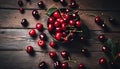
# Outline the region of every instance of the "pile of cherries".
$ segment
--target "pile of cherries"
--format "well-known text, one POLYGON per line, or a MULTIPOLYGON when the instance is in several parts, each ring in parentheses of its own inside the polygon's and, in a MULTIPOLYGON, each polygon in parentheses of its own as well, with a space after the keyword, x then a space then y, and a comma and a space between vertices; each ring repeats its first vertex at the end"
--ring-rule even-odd
POLYGON ((58 41, 64 42, 68 42, 74 39, 74 37, 79 36, 79 33, 81 29, 82 24, 80 18, 78 14, 78 12, 72 13, 71 14, 72 10, 65 8, 61 8, 63 9, 59 9, 55 11, 49 16, 48 21, 48 30, 53 37, 58 41))

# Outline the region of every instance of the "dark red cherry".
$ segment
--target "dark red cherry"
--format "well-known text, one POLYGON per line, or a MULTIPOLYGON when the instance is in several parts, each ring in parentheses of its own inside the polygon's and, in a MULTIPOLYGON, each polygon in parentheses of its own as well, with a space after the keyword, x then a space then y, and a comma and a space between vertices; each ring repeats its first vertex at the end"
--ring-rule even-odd
POLYGON ((78 6, 78 5, 75 0, 70 0, 70 4, 69 7, 74 9, 75 8, 79 7, 78 6))
POLYGON ((54 48, 55 48, 57 44, 55 44, 57 43, 53 41, 49 43, 49 46, 53 47, 54 48))
POLYGON ((72 18, 75 19, 79 17, 78 12, 76 12, 72 14, 72 18))
POLYGON ((61 40, 62 34, 63 33, 57 32, 55 35, 55 39, 59 41, 61 40))
POLYGON ((67 62, 63 62, 62 65, 62 69, 68 69, 69 66, 67 62))
POLYGON ((62 51, 61 54, 62 57, 66 59, 68 59, 69 55, 70 54, 66 51, 62 51))
POLYGON ((67 21, 72 17, 68 14, 67 13, 64 17, 66 20, 67 21))
POLYGON ((55 20, 54 26, 56 27, 58 27, 62 24, 60 22, 56 21, 55 20))
POLYGON ((38 67, 41 69, 47 69, 47 63, 44 61, 43 61, 39 63, 38 67))
POLYGON ((98 36, 98 40, 101 42, 105 42, 106 40, 106 38, 103 34, 98 36))
POLYGON ((37 19, 39 19, 40 15, 39 17, 39 14, 37 10, 33 10, 32 13, 33 17, 37 19))
POLYGON ((38 4, 38 5, 41 9, 45 8, 44 2, 43 1, 39 1, 38 4))
POLYGON ((57 56, 56 52, 52 51, 51 52, 50 50, 49 55, 52 59, 55 59, 57 56))
POLYGON ((60 27, 56 27, 56 33, 61 33, 62 32, 62 28, 60 27))
POLYGON ((109 51, 108 47, 107 46, 103 46, 102 49, 102 50, 104 53, 108 53, 109 51))
POLYGON ((18 4, 21 8, 24 4, 22 0, 18 0, 18 4))
POLYGON ((33 53, 34 50, 32 46, 27 46, 26 50, 28 54, 29 52, 29 54, 33 53))
POLYGON ((74 20, 70 20, 69 23, 69 25, 74 26, 75 25, 75 21, 74 20))
POLYGON ((62 30, 65 31, 66 31, 66 23, 62 23, 61 26, 62 30))
POLYGON ((20 13, 23 14, 25 13, 25 10, 23 8, 19 8, 20 13))
POLYGON ((101 26, 104 22, 102 20, 99 16, 96 16, 95 19, 95 23, 101 26))
POLYGON ((103 57, 99 59, 99 64, 102 65, 106 65, 107 61, 104 57, 103 57))
POLYGON ((53 29, 54 28, 53 24, 48 24, 48 31, 50 31, 50 33, 53 29))
POLYGON ((21 22, 21 24, 25 27, 29 26, 28 25, 28 23, 27 19, 23 18, 21 22))
POLYGON ((56 10, 53 14, 54 17, 56 18, 60 18, 60 13, 57 11, 56 10))
POLYGON ((85 65, 81 63, 80 63, 78 67, 78 69, 85 69, 85 65))
POLYGON ((76 25, 75 23, 76 27, 81 27, 82 25, 81 21, 76 21, 76 25))
POLYGON ((46 40, 46 34, 45 33, 41 33, 39 36, 40 39, 42 40, 46 40))
POLYGON ((60 61, 58 60, 54 62, 54 68, 57 69, 61 69, 62 65, 60 61))
POLYGON ((32 28, 29 32, 29 35, 32 37, 36 36, 36 31, 33 29, 32 28))
POLYGON ((45 41, 43 40, 39 40, 38 42, 38 46, 43 47, 45 46, 45 41))
POLYGON ((36 29, 40 31, 44 30, 43 29, 43 25, 41 23, 37 23, 36 25, 36 29))
POLYGON ((49 16, 48 22, 53 24, 55 22, 55 18, 51 16, 50 18, 49 16))

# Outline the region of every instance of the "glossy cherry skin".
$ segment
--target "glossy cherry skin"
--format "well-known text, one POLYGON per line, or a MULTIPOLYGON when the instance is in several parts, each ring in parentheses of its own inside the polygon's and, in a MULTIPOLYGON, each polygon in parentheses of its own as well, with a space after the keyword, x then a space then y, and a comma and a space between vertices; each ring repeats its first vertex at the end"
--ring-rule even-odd
POLYGON ((38 46, 42 47, 42 49, 45 45, 45 41, 43 40, 39 40, 38 42, 38 46))
POLYGON ((20 13, 23 14, 25 13, 25 10, 23 8, 19 8, 20 13))
POLYGON ((55 59, 57 56, 56 52, 52 51, 51 52, 50 50, 49 55, 52 59, 55 59))
POLYGON ((96 23, 100 23, 102 21, 100 17, 98 15, 96 18, 95 16, 95 21, 96 23))
POLYGON ((54 68, 57 69, 61 69, 62 65, 60 61, 59 62, 58 60, 54 62, 54 68))
POLYGON ((38 67, 41 69, 47 69, 47 65, 45 61, 43 61, 39 63, 38 67))
POLYGON ((55 39, 59 41, 61 40, 62 34, 62 33, 57 32, 55 36, 55 39))
POLYGON ((81 21, 76 21, 76 25, 75 23, 76 27, 81 27, 82 25, 81 21))
POLYGON ((72 14, 72 18, 75 19, 79 17, 78 12, 76 12, 72 14))
POLYGON ((102 49, 103 52, 106 53, 110 52, 107 46, 103 46, 102 49))
POLYGON ((68 59, 69 55, 67 51, 62 51, 61 54, 62 57, 66 59, 68 59))
POLYGON ((39 17, 39 14, 37 10, 33 10, 32 13, 32 14, 35 19, 39 19, 40 15, 39 17))
POLYGON ((32 46, 27 46, 26 50, 28 54, 29 52, 29 54, 33 53, 34 50, 32 46))
POLYGON ((107 61, 104 57, 103 57, 99 59, 99 64, 102 65, 106 65, 107 61))
POLYGON ((38 4, 38 5, 41 9, 45 8, 44 2, 43 1, 39 1, 38 4))
POLYGON ((56 21, 55 20, 54 26, 56 27, 58 27, 62 24, 60 22, 56 21))
POLYGON ((36 24, 36 29, 40 31, 44 30, 43 29, 43 24, 39 23, 36 24))
POLYGON ((24 4, 22 0, 18 0, 18 4, 21 8, 24 4))
POLYGON ((68 69, 69 66, 67 62, 63 62, 62 65, 62 69, 68 69))
POLYGON ((50 16, 48 20, 48 22, 53 24, 55 22, 55 18, 51 16, 50 16))
POLYGON ((102 34, 98 36, 98 40, 101 42, 105 42, 106 41, 106 37, 102 34))
POLYGON ((69 25, 74 26, 75 25, 75 21, 74 20, 70 20, 69 23, 69 25))
POLYGON ((49 44, 49 46, 55 48, 57 44, 55 43, 57 42, 51 41, 49 44))
POLYGON ((53 14, 54 17, 56 18, 60 18, 60 13, 57 11, 56 10, 53 14))
POLYGON ((85 69, 85 65, 81 63, 80 63, 78 67, 78 69, 85 69))
POLYGON ((53 24, 48 24, 48 31, 51 32, 54 28, 53 24))
POLYGON ((32 28, 29 32, 29 35, 32 37, 36 36, 36 31, 33 29, 32 28))
POLYGON ((56 33, 61 33, 62 32, 62 28, 60 27, 56 27, 56 33))
POLYGON ((23 18, 21 22, 22 26, 27 27, 28 25, 28 23, 27 19, 23 18))
POLYGON ((40 39, 42 40, 46 40, 46 34, 45 33, 41 33, 39 36, 40 39))

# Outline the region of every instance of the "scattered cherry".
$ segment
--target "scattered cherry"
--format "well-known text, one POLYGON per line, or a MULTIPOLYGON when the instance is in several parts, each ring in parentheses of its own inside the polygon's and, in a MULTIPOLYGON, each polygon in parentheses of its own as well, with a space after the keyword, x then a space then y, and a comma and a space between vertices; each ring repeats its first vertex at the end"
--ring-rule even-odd
POLYGON ((101 42, 105 42, 106 41, 106 37, 102 34, 98 36, 98 40, 101 42))
POLYGON ((60 22, 56 21, 55 20, 54 26, 56 27, 58 27, 62 24, 60 22))
POLYGON ((62 36, 62 33, 57 32, 55 36, 56 40, 60 41, 62 36))
POLYGON ((45 61, 43 61, 39 63, 38 67, 41 69, 46 69, 47 67, 47 65, 45 61))
POLYGON ((43 40, 39 40, 38 43, 39 46, 43 48, 45 45, 45 41, 43 40))
POLYGON ((70 0, 70 4, 69 7, 74 9, 75 8, 79 7, 78 6, 78 5, 75 0, 70 0))
POLYGON ((62 69, 68 69, 69 66, 67 62, 63 62, 62 65, 62 69))
POLYGON ((76 21, 76 27, 81 27, 82 25, 81 21, 76 21))
POLYGON ((62 64, 61 63, 61 62, 57 60, 57 61, 54 62, 54 68, 57 69, 61 69, 62 64))
POLYGON ((22 0, 18 0, 18 4, 21 8, 24 4, 22 0))
POLYGON ((37 23, 36 25, 36 29, 40 31, 44 30, 43 29, 43 25, 41 23, 37 23))
POLYGON ((26 48, 27 53, 29 53, 30 54, 34 52, 34 50, 32 46, 27 46, 27 50, 26 48))
POLYGON ((57 43, 56 45, 56 42, 53 41, 49 43, 49 46, 54 47, 52 48, 56 47, 57 43))
POLYGON ((55 18, 51 16, 50 18, 49 16, 48 22, 53 24, 55 22, 55 18))
POLYGON ((21 22, 21 24, 25 27, 29 26, 28 25, 28 23, 27 19, 23 18, 21 22))
POLYGON ((20 13, 23 14, 25 13, 25 10, 23 8, 19 8, 20 13))
POLYGON ((57 55, 56 52, 52 51, 51 52, 50 50, 49 55, 52 59, 56 59, 57 55))
POLYGON ((70 20, 69 23, 69 25, 74 26, 75 25, 75 21, 74 20, 70 20))
POLYGON ((42 40, 46 40, 46 34, 45 33, 41 33, 39 36, 40 39, 42 40))
POLYGON ((44 2, 43 1, 39 1, 38 4, 38 6, 42 9, 46 8, 45 7, 44 2))
POLYGON ((33 10, 32 13, 33 17, 37 19, 39 19, 40 15, 39 17, 39 14, 37 10, 33 10))
POLYGON ((85 65, 81 63, 80 63, 78 67, 78 69, 85 69, 85 65))
POLYGON ((36 31, 33 29, 32 28, 29 32, 29 35, 32 37, 36 36, 36 31))
POLYGON ((99 64, 102 65, 106 65, 107 61, 104 57, 103 57, 99 59, 99 64))
POLYGON ((62 51, 61 54, 62 57, 66 59, 68 59, 69 55, 70 54, 66 51, 62 51))
POLYGON ((108 47, 107 46, 103 46, 102 49, 102 50, 104 53, 108 53, 109 51, 108 47))

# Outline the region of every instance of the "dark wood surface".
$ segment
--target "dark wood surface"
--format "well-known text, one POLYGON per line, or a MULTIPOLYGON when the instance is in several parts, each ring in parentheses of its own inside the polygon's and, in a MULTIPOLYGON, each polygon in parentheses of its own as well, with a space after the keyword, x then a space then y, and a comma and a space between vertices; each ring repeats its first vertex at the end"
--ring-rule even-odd
MULTIPOLYGON (((120 10, 119 5, 120 7, 119 0, 114 1, 112 0, 76 0, 80 7, 81 8, 77 9, 81 18, 82 22, 86 24, 90 31, 91 36, 92 37, 88 39, 88 44, 83 44, 78 41, 74 43, 64 44, 58 43, 58 48, 56 49, 52 48, 48 45, 50 41, 52 41, 53 40, 46 28, 44 31, 47 35, 48 39, 46 42, 46 49, 42 49, 37 45, 37 41, 39 40, 38 36, 36 39, 32 39, 28 34, 29 30, 33 28, 35 28, 35 24, 38 22, 40 22, 45 26, 43 27, 47 28, 47 22, 48 16, 44 15, 46 14, 46 10, 41 10, 37 5, 38 0, 31 0, 31 3, 28 3, 24 0, 23 0, 25 4, 24 6, 25 10, 25 14, 21 14, 18 9, 20 7, 17 5, 17 1, 19 0, 0 0, 0 69, 39 69, 38 66, 39 62, 44 61, 46 61, 47 62, 50 69, 53 69, 53 62, 48 55, 49 51, 56 51, 61 62, 66 61, 60 55, 60 52, 64 50, 66 50, 69 52, 70 52, 71 57, 71 61, 67 61, 68 62, 71 69, 77 69, 78 64, 81 63, 85 64, 86 68, 89 69, 104 69, 98 63, 98 59, 102 57, 104 57, 109 61, 106 56, 102 51, 101 49, 103 45, 103 44, 98 41, 97 37, 99 34, 103 34, 107 36, 105 37, 111 38, 115 41, 120 43, 120 26, 117 26, 117 27, 110 24, 108 20, 109 17, 113 17, 117 19, 118 21, 120 18, 120 10), (110 31, 108 32, 104 32, 102 28, 100 27, 94 22, 95 16, 99 16, 98 15, 102 17, 102 18, 110 29, 110 31), (28 45, 32 45, 34 47, 35 51, 35 56, 30 56, 25 50, 28 45), (35 20, 32 15, 31 13, 33 9, 38 9, 39 13, 41 17, 39 20, 35 20), (85 56, 81 54, 80 49, 82 49, 83 48, 87 48, 91 55, 88 57, 85 56), (30 25, 26 28, 23 27, 20 22, 24 18, 25 18, 28 20, 29 24, 30 25)), ((58 8, 64 7, 58 2, 54 2, 51 0, 43 0, 45 4, 47 9, 53 6, 60 7, 58 8)), ((111 67, 109 65, 107 69, 111 69, 111 67)), ((40 34, 42 32, 37 32, 37 34, 40 34)), ((69 0, 68 1, 66 0, 69 4, 69 0)))

